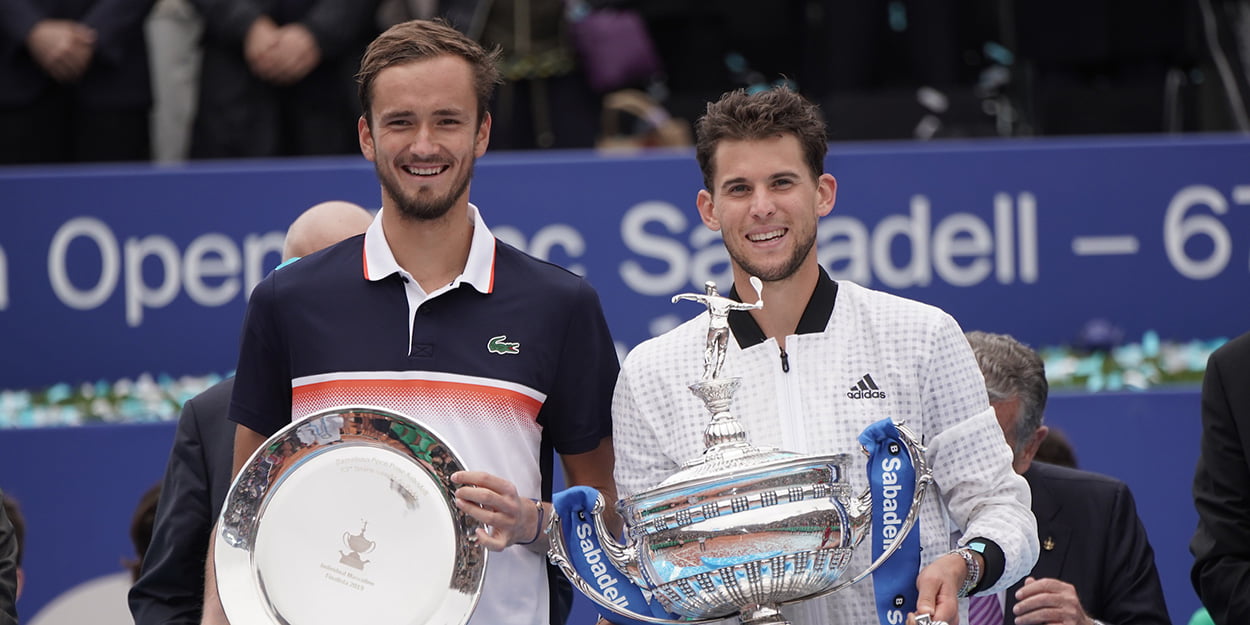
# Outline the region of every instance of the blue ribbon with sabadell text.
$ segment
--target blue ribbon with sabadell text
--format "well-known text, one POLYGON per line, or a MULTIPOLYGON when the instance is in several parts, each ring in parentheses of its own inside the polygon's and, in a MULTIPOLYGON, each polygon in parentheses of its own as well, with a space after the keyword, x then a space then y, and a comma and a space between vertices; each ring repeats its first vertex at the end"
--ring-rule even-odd
POLYGON ((900 536, 914 497, 916 478, 911 458, 893 422, 888 418, 871 425, 860 434, 858 440, 869 453, 868 472, 872 502, 871 555, 873 562, 897 540, 903 541, 896 551, 872 573, 872 578, 878 615, 882 625, 900 625, 905 622, 907 613, 914 612, 918 597, 916 581, 919 572, 920 554, 920 539, 918 527, 914 527, 906 536, 900 536))
MULTIPOLYGON (((654 597, 640 588, 610 562, 602 547, 590 513, 600 493, 596 489, 584 486, 574 486, 553 495, 553 506, 560 519, 561 528, 570 561, 579 576, 597 590, 605 599, 620 608, 644 616, 674 620, 680 617, 666 611, 654 597)), ((601 614, 602 618, 617 625, 647 625, 646 623, 605 610, 601 614)), ((609 536, 605 540, 614 540, 609 536)))

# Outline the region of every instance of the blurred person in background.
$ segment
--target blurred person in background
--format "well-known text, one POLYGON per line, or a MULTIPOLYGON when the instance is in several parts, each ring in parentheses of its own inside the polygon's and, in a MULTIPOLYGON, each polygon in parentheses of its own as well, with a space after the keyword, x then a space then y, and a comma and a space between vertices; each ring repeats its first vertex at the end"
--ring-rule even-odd
POLYGON ((156 0, 0 0, 0 164, 105 161, 147 161, 150 156, 149 112, 152 102, 144 21, 156 0))
POLYGON ((158 483, 149 488, 142 496, 134 512, 130 526, 130 538, 135 550, 136 558, 124 560, 123 565, 129 570, 132 582, 137 580, 153 537, 153 530, 161 492, 161 485, 158 483))
POLYGON ((354 75, 365 46, 376 33, 377 0, 190 0, 203 19, 203 44, 197 108, 191 136, 191 158, 222 158, 349 154, 359 149, 353 123, 360 113, 355 97, 354 75))
POLYGON ((1073 446, 1065 434, 1056 427, 1049 427, 1046 435, 1040 443, 1034 457, 1035 461, 1076 469, 1080 466, 1073 446))
POLYGON ((1244 133, 1250 132, 1250 53, 1250 0, 1198 0, 1194 3, 1198 15, 1197 46, 1202 52, 1200 70, 1213 78, 1201 83, 1199 98, 1203 122, 1199 130, 1223 130, 1234 129, 1244 133))
POLYGON ((191 127, 195 112, 201 57, 200 39, 203 29, 202 20, 189 0, 157 0, 145 26, 150 53, 152 88, 154 98, 151 123, 153 159, 158 162, 176 162, 185 160, 189 153, 191 127))
POLYGON ((491 149, 498 150, 549 148, 590 148, 597 137, 601 110, 599 96, 592 91, 580 70, 576 53, 571 42, 566 17, 566 0, 518 0, 507 2, 488 0, 439 0, 437 12, 453 26, 488 49, 499 48, 501 52, 499 67, 504 81, 496 91, 489 107, 494 123, 491 134, 491 149))

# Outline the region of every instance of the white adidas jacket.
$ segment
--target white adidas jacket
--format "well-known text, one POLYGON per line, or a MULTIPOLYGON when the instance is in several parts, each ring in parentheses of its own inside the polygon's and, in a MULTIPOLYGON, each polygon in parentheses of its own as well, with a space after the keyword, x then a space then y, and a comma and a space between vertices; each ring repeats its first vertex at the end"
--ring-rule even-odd
MULTIPOLYGON (((927 447, 936 487, 922 504, 921 521, 922 567, 952 549, 959 535, 988 538, 1003 548, 1007 567, 992 590, 1003 590, 1032 570, 1039 549, 1029 487, 1011 468, 1012 457, 988 400, 984 382, 969 345, 955 320, 935 307, 839 281, 834 309, 823 333, 786 336, 787 372, 783 371, 779 346, 773 338, 743 350, 731 339, 721 376, 743 378, 730 410, 742 422, 752 443, 800 453, 850 453, 859 461, 850 471, 854 493, 867 489, 866 460, 856 438, 865 427, 888 416, 906 423, 927 447)), ((709 320, 706 312, 665 334, 640 344, 626 357, 615 391, 613 407, 616 482, 622 499, 652 488, 704 450, 702 433, 711 415, 687 387, 701 376, 709 320)), ((870 578, 825 599, 784 608, 794 623, 877 623, 870 578)), ((847 576, 863 570, 870 563, 867 540, 856 552, 847 576)), ((961 621, 967 622, 966 600, 961 603, 961 621)))

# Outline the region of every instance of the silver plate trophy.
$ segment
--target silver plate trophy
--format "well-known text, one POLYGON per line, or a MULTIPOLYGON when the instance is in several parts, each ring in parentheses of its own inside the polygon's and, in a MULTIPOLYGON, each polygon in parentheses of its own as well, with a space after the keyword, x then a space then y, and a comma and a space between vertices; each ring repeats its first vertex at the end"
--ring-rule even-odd
POLYGON ((488 552, 474 541, 479 523, 456 509, 450 475, 464 467, 454 451, 425 426, 405 416, 377 408, 351 407, 324 411, 293 422, 271 437, 248 461, 230 489, 220 517, 213 556, 219 593, 229 621, 239 624, 339 625, 343 623, 368 623, 372 625, 461 625, 469 620, 481 591, 488 552))
MULTIPOLYGON (((804 455, 751 445, 742 426, 730 412, 730 405, 741 378, 719 378, 729 336, 728 311, 763 307, 762 297, 750 306, 719 295, 710 281, 704 293, 675 295, 672 301, 691 300, 706 304, 711 317, 701 380, 689 387, 713 415, 704 433, 705 451, 653 489, 616 502, 625 526, 625 545, 613 540, 601 516, 605 502, 600 494, 590 515, 607 559, 622 574, 682 621, 657 618, 621 608, 575 572, 558 516, 547 527, 552 546, 548 556, 584 594, 609 611, 639 621, 659 623, 705 622, 735 615, 747 625, 787 624, 780 606, 831 594, 867 576, 891 555, 914 524, 921 500, 932 476, 919 441, 901 424, 897 428, 916 471, 915 493, 909 513, 891 547, 864 570, 844 580, 854 549, 869 532, 872 515, 871 492, 856 496, 851 492, 848 473, 853 463, 850 454, 804 455)), ((754 276, 751 281, 759 296, 762 285, 754 276)))

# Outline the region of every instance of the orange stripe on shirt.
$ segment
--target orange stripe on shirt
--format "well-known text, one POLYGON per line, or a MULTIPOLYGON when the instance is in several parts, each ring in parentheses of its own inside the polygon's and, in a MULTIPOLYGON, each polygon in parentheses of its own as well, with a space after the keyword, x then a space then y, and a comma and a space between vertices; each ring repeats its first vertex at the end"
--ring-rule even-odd
POLYGON ((493 288, 495 277, 495 270, 497 262, 497 241, 494 239, 490 240, 492 245, 491 260, 489 282, 487 289, 487 293, 493 293, 493 288))
POLYGON ((299 405, 310 397, 331 395, 346 398, 355 398, 360 403, 374 403, 388 406, 393 403, 385 398, 417 397, 438 401, 465 402, 480 406, 496 405, 535 419, 543 403, 520 392, 486 385, 418 379, 406 380, 351 379, 347 380, 333 380, 303 385, 293 388, 292 402, 299 405))

